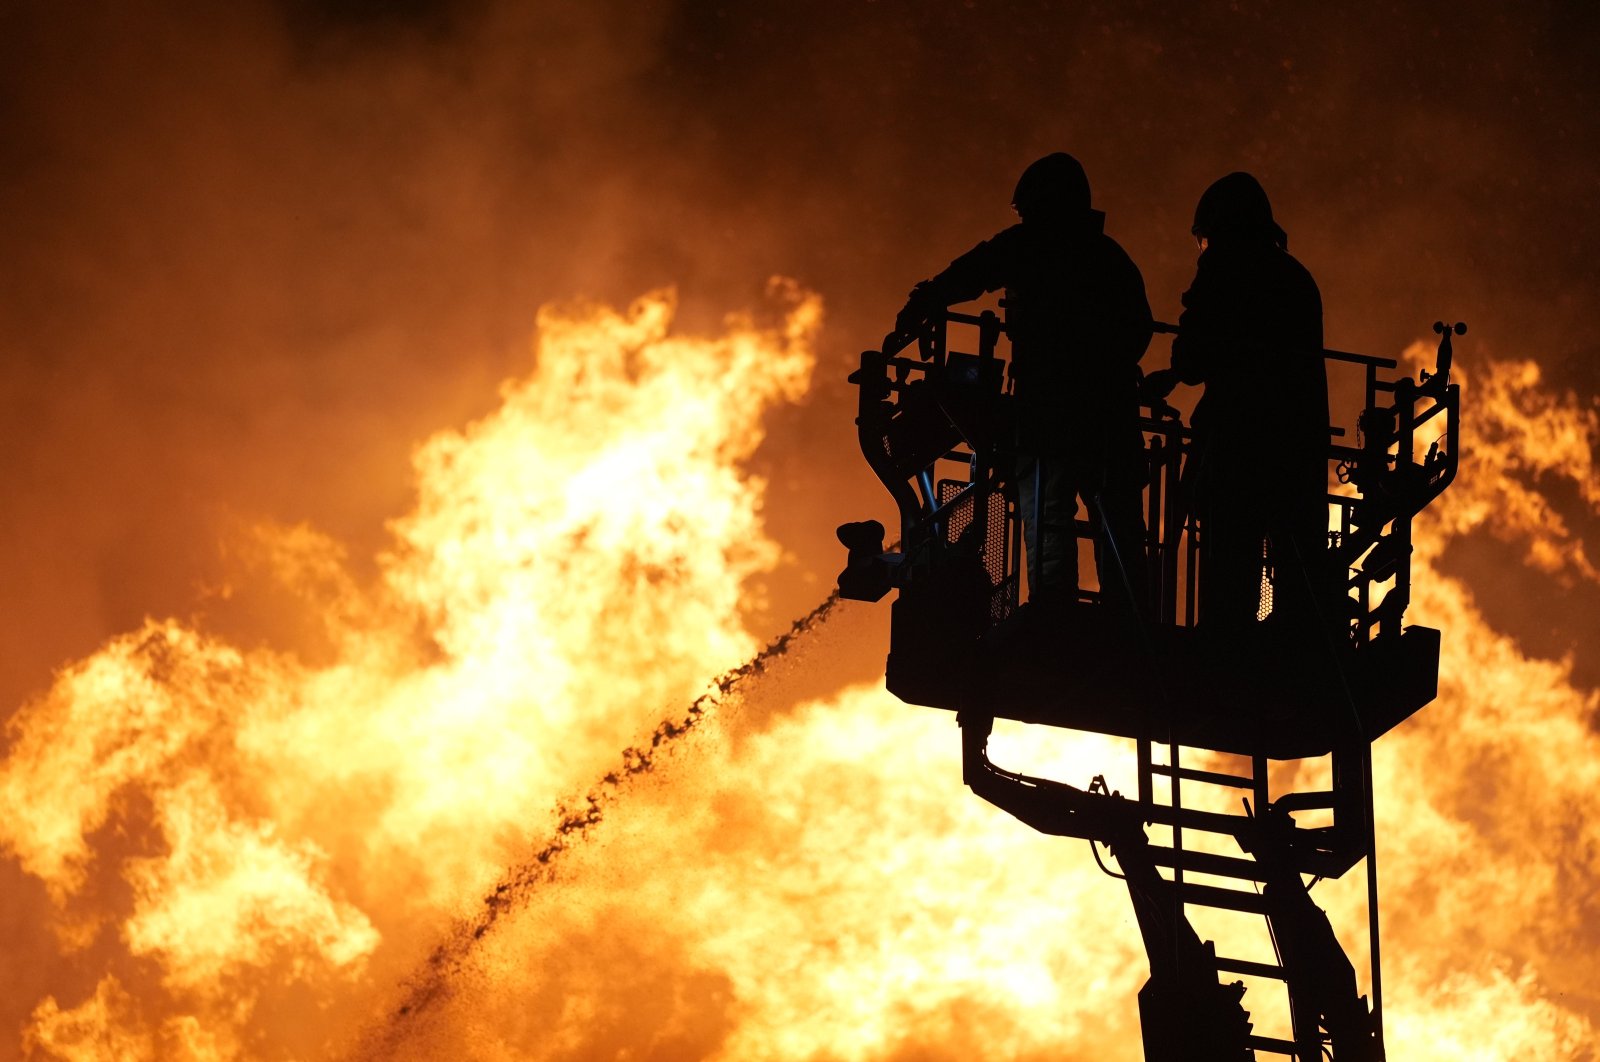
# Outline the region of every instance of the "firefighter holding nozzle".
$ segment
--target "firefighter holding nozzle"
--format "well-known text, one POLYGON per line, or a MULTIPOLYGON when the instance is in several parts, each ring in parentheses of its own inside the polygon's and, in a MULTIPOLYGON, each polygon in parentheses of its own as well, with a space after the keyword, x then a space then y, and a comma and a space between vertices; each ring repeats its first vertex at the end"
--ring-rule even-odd
POLYGON ((1031 164, 1018 181, 1011 204, 1021 220, 957 258, 940 274, 915 286, 895 325, 900 333, 919 333, 951 305, 1003 288, 1012 356, 1010 369, 1018 412, 1016 482, 1024 529, 1030 599, 1042 608, 1073 600, 1078 592, 1077 547, 1073 526, 1080 497, 1096 529, 1095 560, 1105 600, 1143 607, 1142 436, 1138 427, 1139 364, 1152 336, 1152 318, 1141 273, 1119 244, 1104 232, 1105 214, 1091 207, 1090 188, 1082 166, 1070 154, 1053 153, 1031 164))
POLYGON ((1147 399, 1164 398, 1178 382, 1205 385, 1192 419, 1195 442, 1184 477, 1201 532, 1200 622, 1203 629, 1230 631, 1253 624, 1264 609, 1261 594, 1263 568, 1271 575, 1271 616, 1277 623, 1334 622, 1339 590, 1327 556, 1328 391, 1324 366, 1322 303, 1314 278, 1287 250, 1287 235, 1274 219, 1266 193, 1254 176, 1237 171, 1214 182, 1199 200, 1192 231, 1200 250, 1195 277, 1182 298, 1183 309, 1169 369, 1149 374, 1144 388, 1147 399))

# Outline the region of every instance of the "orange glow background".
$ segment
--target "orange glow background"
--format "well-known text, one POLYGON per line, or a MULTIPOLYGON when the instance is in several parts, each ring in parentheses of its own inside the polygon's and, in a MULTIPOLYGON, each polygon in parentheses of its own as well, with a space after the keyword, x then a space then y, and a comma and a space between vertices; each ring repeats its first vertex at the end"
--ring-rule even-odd
MULTIPOLYGON (((1413 618, 1446 631, 1440 700, 1376 746, 1389 1045, 1395 1059, 1595 1058, 1600 1026, 1600 781, 1596 447, 1594 17, 1563 5, 1353 16, 1245 2, 1210 14, 1157 5, 1136 17, 1026 5, 837 4, 779 16, 730 5, 282 2, 89 15, 26 2, 0 12, 0 353, 4 359, 0 792, 0 1059, 1138 1059, 1135 992, 1146 970, 1125 894, 1078 845, 1038 837, 961 789, 954 722, 880 692, 888 608, 844 604, 770 663, 688 710, 712 683, 824 598, 842 561, 832 527, 889 508, 855 449, 849 367, 885 331, 908 286, 1008 222, 1011 182, 1040 153, 1073 150, 1165 320, 1194 268, 1188 216, 1206 182, 1237 167, 1257 172, 1324 295, 1330 345, 1429 363, 1436 316, 1471 322, 1458 350, 1468 435, 1462 477, 1418 525, 1413 618), (662 720, 695 723, 615 781, 662 720)), ((1105 738, 1001 733, 996 741, 1079 785, 1099 771, 1128 789, 1129 750, 1105 738)), ((1315 889, 1341 929, 1361 923, 1355 877, 1315 889)))

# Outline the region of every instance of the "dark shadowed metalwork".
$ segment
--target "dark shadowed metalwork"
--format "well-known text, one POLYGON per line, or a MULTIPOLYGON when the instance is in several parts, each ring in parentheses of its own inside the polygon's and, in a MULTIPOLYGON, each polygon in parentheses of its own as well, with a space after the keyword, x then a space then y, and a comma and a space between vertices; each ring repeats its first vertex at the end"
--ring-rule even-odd
MULTIPOLYGON (((1146 1056, 1151 1061, 1277 1057, 1355 1061, 1384 1058, 1370 745, 1436 696, 1440 633, 1403 622, 1410 595, 1411 519, 1451 484, 1459 461, 1459 388, 1450 381, 1451 337, 1465 326, 1443 326, 1435 370, 1396 379, 1394 360, 1326 349, 1328 370, 1360 373, 1364 398, 1354 440, 1330 426, 1327 555, 1262 565, 1259 622, 1244 628, 1203 623, 1202 533, 1185 496, 1184 473, 1195 437, 1176 411, 1157 396, 1142 408, 1144 536, 1113 568, 1139 607, 1115 609, 1099 585, 1080 585, 1071 602, 1030 603, 1025 582, 1013 411, 1003 356, 1006 325, 998 315, 948 312, 861 355, 857 425, 863 452, 899 509, 900 549, 886 552, 884 526, 869 520, 839 529, 850 556, 839 582, 841 597, 876 601, 895 589, 886 685, 908 703, 955 711, 962 726, 966 782, 976 793, 1045 833, 1108 845, 1125 878, 1150 958, 1151 978, 1139 995, 1146 1056), (996 717, 1114 735, 1136 743, 1138 793, 1114 793, 1099 778, 1084 788, 1012 772, 990 761, 987 740, 996 717), (1303 880, 1340 877, 1366 861, 1371 1000, 1358 995, 1356 973, 1303 880), (1187 911, 1200 906, 1266 920, 1278 959, 1268 964, 1222 955, 1191 926, 1187 911), (1342 593, 1302 596, 1319 604, 1314 618, 1279 616, 1273 590, 1318 569, 1338 572, 1342 593), (1273 982, 1286 990, 1292 1037, 1255 1033, 1245 1002, 1273 982), (1285 792, 1272 784, 1274 761, 1323 760, 1327 789, 1285 792), (951 348, 962 335, 976 340, 973 353, 951 348)), ((1100 518, 1090 498, 1071 522, 1073 541, 1088 544, 1100 518)))

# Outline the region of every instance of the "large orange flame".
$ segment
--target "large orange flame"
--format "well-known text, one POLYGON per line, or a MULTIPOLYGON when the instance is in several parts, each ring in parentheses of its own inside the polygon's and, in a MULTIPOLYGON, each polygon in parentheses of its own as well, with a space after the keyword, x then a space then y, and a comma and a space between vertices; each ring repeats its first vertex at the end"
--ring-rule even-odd
POLYGON ((0 787, 9 809, 0 844, 48 888, 64 949, 90 948, 108 972, 89 1001, 64 1010, 52 995, 37 1007, 29 1052, 74 1057, 85 1044, 121 1038, 168 1058, 193 1023, 219 1034, 210 1053, 282 1055, 272 1042, 292 991, 348 992, 391 962, 405 968, 444 912, 480 888, 516 851, 529 819, 597 774, 652 715, 690 698, 707 676, 741 659, 753 645, 738 617, 745 582, 779 557, 760 522, 762 483, 738 470, 761 440, 764 409, 804 394, 820 303, 785 283, 773 287, 785 311, 776 328, 737 318, 718 340, 672 337, 673 296, 643 297, 625 314, 594 306, 542 313, 535 371, 505 387, 500 409, 462 431, 438 434, 417 450, 418 504, 395 528, 378 587, 362 590, 345 573, 338 547, 306 528, 263 531, 265 547, 285 578, 314 598, 336 651, 320 665, 266 649, 239 649, 175 622, 151 622, 63 672, 47 695, 16 713, 0 787))
MULTIPOLYGON (((1034 834, 961 789, 957 732, 947 714, 904 706, 877 688, 846 688, 819 699, 796 693, 843 643, 881 637, 886 610, 852 604, 728 696, 655 772, 582 828, 587 844, 547 850, 526 875, 555 803, 617 770, 615 756, 756 646, 739 621, 741 592, 778 554, 759 520, 764 484, 741 471, 771 406, 805 393, 818 301, 780 284, 785 316, 772 328, 736 319, 721 339, 671 337, 672 299, 653 295, 623 314, 596 307, 543 313, 536 367, 488 418, 419 448, 417 507, 399 521, 376 588, 358 586, 333 543, 303 527, 264 532, 262 548, 329 626, 327 660, 227 645, 188 625, 154 621, 62 672, 48 694, 13 717, 0 843, 43 886, 60 946, 41 960, 22 1052, 38 1059, 437 1058, 524 1059, 1139 1059, 1134 993, 1146 970, 1122 885, 1100 874, 1086 846, 1034 834)), ((1376 746, 1390 1048, 1393 1058, 1593 1058, 1600 982, 1592 961, 1600 919, 1600 746, 1589 723, 1598 705, 1563 663, 1530 658, 1487 622, 1466 583, 1438 569, 1453 540, 1482 531, 1522 545, 1532 566, 1570 580, 1600 582, 1579 538, 1537 487, 1541 475, 1573 476, 1585 505, 1600 510, 1588 462, 1600 435, 1592 410, 1547 389, 1528 364, 1488 361, 1467 373, 1468 461, 1460 481, 1418 527, 1413 619, 1446 631, 1440 700, 1376 746)), ((1118 740, 1012 729, 997 734, 1005 759, 1082 784, 1101 771, 1124 790, 1132 753, 1118 740)), ((1315 888, 1359 961, 1364 896, 1354 875, 1315 888)))

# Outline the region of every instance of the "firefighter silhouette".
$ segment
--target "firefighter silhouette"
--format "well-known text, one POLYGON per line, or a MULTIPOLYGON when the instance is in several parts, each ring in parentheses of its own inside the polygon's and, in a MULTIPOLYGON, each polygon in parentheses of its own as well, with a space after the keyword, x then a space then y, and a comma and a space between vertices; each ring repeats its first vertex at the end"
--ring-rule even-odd
POLYGON ((1237 171, 1214 182, 1199 200, 1192 231, 1201 249, 1194 278, 1183 299, 1170 369, 1150 374, 1146 381, 1147 396, 1165 396, 1178 381, 1205 386, 1191 421, 1196 440, 1184 482, 1202 531, 1200 621, 1204 627, 1232 629, 1255 622, 1262 609, 1263 565, 1271 575, 1271 615, 1279 621, 1331 620, 1334 588, 1328 563, 1326 489, 1329 416, 1320 292, 1310 273, 1287 251, 1287 235, 1275 221, 1267 195, 1254 176, 1237 171))
POLYGON ((1031 164, 1021 176, 1011 202, 1021 221, 955 259, 942 273, 915 286, 895 325, 899 332, 916 332, 946 307, 1003 287, 1012 355, 1011 373, 1018 410, 1018 458, 1015 473, 1024 528, 1030 597, 1039 604, 1073 600, 1078 590, 1077 547, 1073 527, 1079 496, 1096 526, 1095 555, 1101 584, 1112 600, 1143 599, 1142 518, 1140 503, 1143 439, 1137 427, 1139 364, 1152 335, 1152 319, 1141 273, 1119 244, 1104 232, 1104 213, 1091 207, 1089 183, 1082 167, 1071 155, 1056 152, 1031 164))

